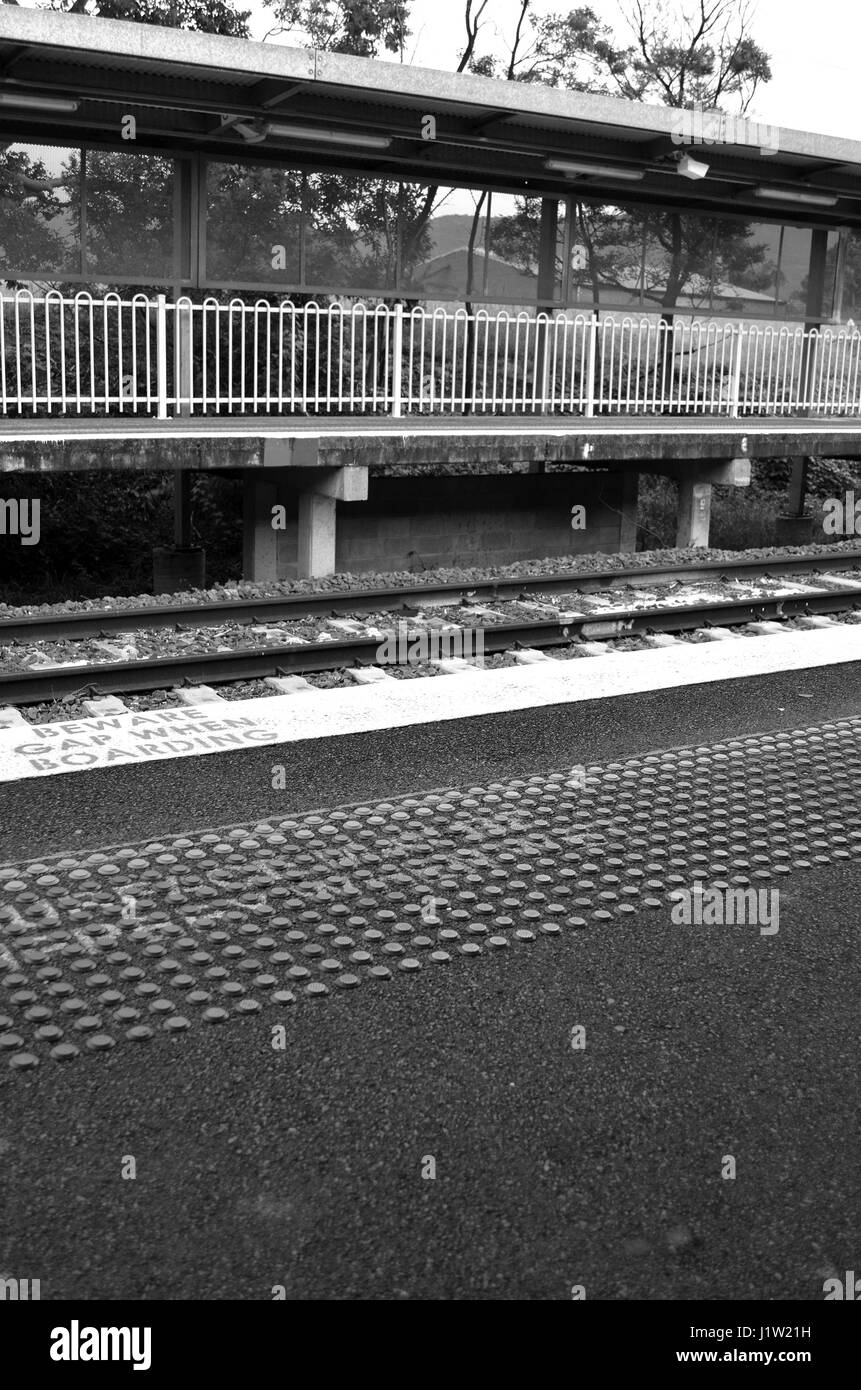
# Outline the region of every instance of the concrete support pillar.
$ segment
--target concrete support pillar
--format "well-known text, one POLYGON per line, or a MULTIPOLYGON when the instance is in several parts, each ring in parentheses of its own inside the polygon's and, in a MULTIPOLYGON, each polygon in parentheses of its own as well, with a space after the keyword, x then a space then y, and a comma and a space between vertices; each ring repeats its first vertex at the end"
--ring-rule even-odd
POLYGON ((676 547, 708 547, 712 488, 714 484, 739 487, 749 486, 751 477, 751 462, 746 457, 725 460, 705 461, 701 460, 675 461, 651 466, 654 471, 676 479, 678 490, 676 547))
POLYGON ((788 488, 787 509, 786 513, 778 516, 776 522, 776 540, 778 545, 801 545, 810 544, 814 538, 814 517, 805 514, 805 507, 809 458, 804 455, 791 459, 791 470, 788 488))
POLYGON ((180 469, 174 475, 173 481, 174 543, 176 547, 188 548, 192 545, 191 526, 191 472, 186 469, 180 469))
POLYGON ((622 491, 621 502, 621 513, 619 553, 631 553, 636 550, 637 532, 637 517, 639 482, 640 473, 634 470, 625 470, 621 476, 622 491))
POLYGON ((694 476, 678 478, 677 526, 676 543, 677 548, 700 547, 708 547, 712 490, 712 483, 697 481, 694 476))
POLYGON ((336 555, 336 514, 338 501, 365 501, 368 496, 368 470, 366 465, 352 468, 293 468, 289 475, 291 482, 299 488, 297 573, 299 578, 325 577, 335 573, 336 555))
POLYGON ((243 479, 243 578, 254 581, 269 582, 277 580, 277 533, 272 524, 273 515, 272 508, 278 503, 278 487, 277 478, 257 470, 246 470, 243 479))
POLYGON ((300 494, 298 517, 298 578, 326 577, 335 573, 337 499, 314 492, 307 491, 300 494))
MULTIPOLYGON (((368 466, 330 468, 288 464, 294 453, 291 442, 276 441, 276 446, 265 454, 266 464, 263 469, 247 469, 244 474, 243 553, 243 577, 255 581, 266 582, 278 580, 278 530, 273 525, 273 509, 287 504, 286 490, 298 495, 298 542, 297 571, 300 578, 324 577, 335 573, 336 513, 338 501, 365 501, 368 496, 368 466)), ((315 457, 315 453, 294 451, 300 456, 315 457)))
POLYGON ((788 503, 787 516, 800 517, 804 515, 808 466, 809 461, 806 456, 794 457, 791 462, 791 470, 788 489, 788 503))

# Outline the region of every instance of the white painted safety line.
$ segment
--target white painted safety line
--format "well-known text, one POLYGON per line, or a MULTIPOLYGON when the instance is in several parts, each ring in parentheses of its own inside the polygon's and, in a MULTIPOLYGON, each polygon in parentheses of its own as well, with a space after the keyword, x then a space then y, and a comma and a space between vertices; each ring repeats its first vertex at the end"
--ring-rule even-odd
POLYGON ((12 781, 140 762, 197 756, 255 746, 274 745, 492 715, 504 712, 602 699, 861 661, 861 625, 837 625, 824 629, 778 633, 731 642, 679 643, 656 649, 479 671, 474 678, 435 677, 395 680, 324 691, 311 687, 289 694, 82 719, 72 722, 0 728, 0 781, 12 781))
POLYGON ((395 420, 369 422, 358 416, 305 425, 298 421, 286 429, 283 420, 212 420, 205 416, 192 416, 185 422, 148 417, 122 428, 118 419, 95 419, 75 428, 47 419, 31 429, 17 425, 0 424, 0 440, 4 443, 29 441, 58 444, 74 440, 131 440, 159 438, 209 439, 250 438, 301 439, 352 438, 433 438, 485 436, 614 436, 726 434, 757 437, 798 433, 810 436, 861 433, 861 417, 817 420, 794 417, 773 417, 764 422, 720 416, 685 420, 674 418, 670 426, 664 418, 638 417, 596 420, 573 416, 554 424, 542 416, 534 421, 516 417, 488 420, 452 420, 438 425, 420 417, 399 417, 395 420))

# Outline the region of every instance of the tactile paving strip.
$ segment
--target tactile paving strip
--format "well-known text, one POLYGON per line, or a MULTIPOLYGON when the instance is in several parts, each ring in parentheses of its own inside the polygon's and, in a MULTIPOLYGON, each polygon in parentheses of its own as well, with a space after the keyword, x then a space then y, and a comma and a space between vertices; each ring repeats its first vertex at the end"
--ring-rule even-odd
POLYGON ((479 787, 431 793, 180 836, 77 856, 61 855, 0 868, 0 1052, 18 1069, 105 1052, 121 1041, 135 1042, 246 1016, 283 1017, 289 1005, 510 947, 524 949, 541 937, 609 922, 621 915, 667 906, 669 892, 699 880, 718 888, 766 884, 790 872, 853 857, 860 852, 861 720, 844 720, 814 728, 748 737, 479 787))

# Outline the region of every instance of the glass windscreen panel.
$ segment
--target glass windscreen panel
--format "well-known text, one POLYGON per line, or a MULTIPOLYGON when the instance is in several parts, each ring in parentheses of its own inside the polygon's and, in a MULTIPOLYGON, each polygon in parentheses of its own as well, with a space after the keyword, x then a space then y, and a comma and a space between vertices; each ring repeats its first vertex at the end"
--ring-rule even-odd
POLYGON ((470 295, 483 296, 487 273, 487 253, 489 198, 488 192, 442 186, 429 190, 418 185, 405 184, 402 223, 401 278, 407 292, 423 302, 466 300, 470 295))
POLYGON ((344 292, 383 291, 396 288, 398 271, 400 188, 398 182, 363 177, 327 174, 312 174, 307 177, 305 236, 305 285, 311 288, 331 289, 344 292))
POLYGON ((650 302, 647 293, 655 280, 655 269, 644 261, 644 242, 647 219, 645 214, 636 209, 575 199, 571 205, 569 302, 576 307, 583 305, 620 309, 645 309, 650 302))
POLYGON ((88 150, 85 155, 86 244, 85 269, 87 274, 104 279, 118 276, 158 282, 171 279, 176 273, 175 254, 175 163, 171 158, 134 152, 88 150))
POLYGON ((781 224, 716 219, 717 235, 715 245, 712 293, 712 306, 716 311, 733 314, 774 316, 780 304, 779 275, 779 261, 781 250, 781 224))
POLYGON ((655 210, 572 200, 569 302, 644 313, 784 317, 797 306, 809 259, 809 229, 659 209, 655 210))
MULTIPOLYGON (((534 305, 538 297, 542 239, 542 199, 504 193, 442 186, 432 191, 410 184, 404 185, 401 250, 401 280, 407 292, 426 302, 481 302, 496 305, 534 305), (434 194, 428 207, 428 192, 434 194)), ((549 236, 552 252, 546 282, 542 281, 542 299, 559 302, 565 275, 564 252, 566 232, 563 204, 547 200, 556 213, 555 224, 550 213, 545 235, 549 236)))
MULTIPOLYGON (((539 295, 539 274, 542 227, 541 199, 495 192, 488 195, 491 203, 490 231, 484 297, 495 305, 534 304, 539 295)), ((554 298, 551 280, 547 286, 549 298, 554 298)))
POLYGON ((228 284, 260 284, 288 288, 297 286, 301 280, 303 177, 301 173, 272 167, 213 162, 206 167, 206 280, 228 284))
POLYGON ((81 211, 80 150, 63 147, 13 143, 0 152, 0 253, 3 278, 15 278, 15 274, 49 279, 81 271, 81 211))

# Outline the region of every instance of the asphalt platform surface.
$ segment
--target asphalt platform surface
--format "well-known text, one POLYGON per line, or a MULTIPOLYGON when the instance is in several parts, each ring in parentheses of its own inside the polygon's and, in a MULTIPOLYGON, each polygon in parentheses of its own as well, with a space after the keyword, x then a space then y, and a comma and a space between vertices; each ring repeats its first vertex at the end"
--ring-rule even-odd
MULTIPOLYGON (((156 852, 173 835, 207 864, 217 828, 248 823, 235 871, 254 866, 260 821, 309 836, 326 821, 392 837, 362 889, 365 918, 330 896, 353 935, 330 938, 357 984, 307 997, 308 968, 293 963, 293 999, 209 1024, 202 998, 187 1027, 169 1032, 157 1017, 134 1042, 103 1012, 110 1043, 95 1049, 60 1011, 70 999, 36 955, 0 976, 0 1008, 9 1042, 0 1054, 0 1274, 41 1279, 42 1299, 269 1299, 282 1287, 288 1299, 568 1300, 578 1284, 592 1300, 823 1300, 823 1281, 861 1267, 858 1143, 859 826, 861 703, 856 667, 844 666, 573 707, 10 784, 2 788, 2 863, 66 855, 56 892, 77 891, 63 876, 91 850, 133 843, 158 903, 168 904, 156 852), (347 958, 410 858, 397 835, 422 820, 429 826, 472 825, 483 859, 442 879, 439 921, 461 930, 445 940, 424 913, 413 919, 411 945, 400 948, 389 924, 347 958), (679 882, 715 873, 714 854, 734 855, 781 897, 779 927, 676 924, 665 890, 640 888, 650 854, 674 853, 679 882), (587 843, 559 844, 562 819, 541 819, 552 794, 575 812, 581 792, 564 780, 576 764, 602 767, 579 824, 587 843), (513 895, 494 950, 477 915, 496 878, 513 895), (520 861, 515 822, 500 820, 509 788, 545 870, 540 880, 520 861), (62 1023, 75 1055, 62 1062, 33 1033, 44 1009, 62 1023), (602 908, 597 893, 611 839, 623 847, 602 908), (271 766, 287 764, 287 790, 272 791, 271 766), (634 885, 625 911, 619 883, 629 871, 634 885)), ((279 923, 294 927, 294 963, 318 925, 285 897, 279 923)), ((419 908, 430 862, 416 870, 390 919, 419 908)), ((61 962, 101 989, 106 978, 73 947, 61 962)))

